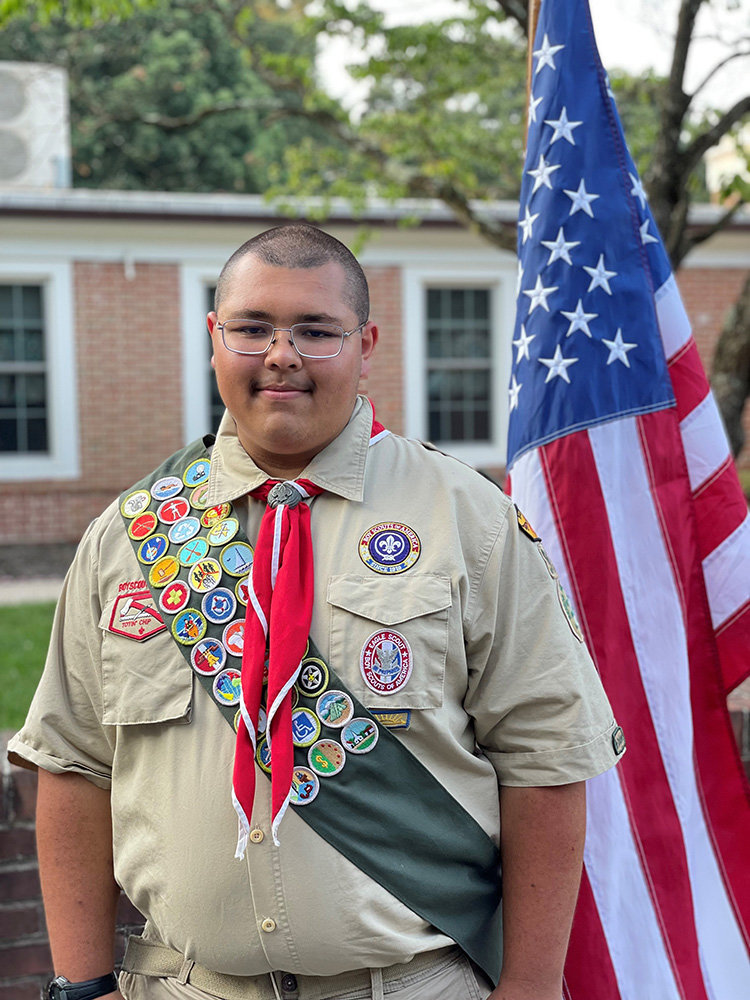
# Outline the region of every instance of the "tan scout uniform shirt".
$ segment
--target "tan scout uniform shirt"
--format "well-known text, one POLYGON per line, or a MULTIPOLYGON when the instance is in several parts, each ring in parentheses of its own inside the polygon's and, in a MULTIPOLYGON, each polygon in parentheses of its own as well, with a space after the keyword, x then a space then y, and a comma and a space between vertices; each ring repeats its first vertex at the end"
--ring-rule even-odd
MULTIPOLYGON (((538 547, 519 530, 514 506, 497 488, 458 462, 392 434, 370 446, 371 409, 361 400, 341 436, 312 460, 303 475, 328 491, 311 502, 316 594, 310 635, 349 688, 369 708, 411 711, 410 726, 394 732, 497 842, 499 835, 498 780, 509 785, 551 785, 589 778, 614 764, 612 713, 585 648, 573 635, 538 547), (414 672, 398 694, 378 695, 365 686, 359 656, 368 638, 383 627, 397 630, 411 645, 414 672), (422 540, 419 560, 402 574, 384 575, 367 568, 359 556, 359 539, 368 528, 386 520, 409 525, 422 540)), ((67 579, 57 612, 47 665, 24 728, 11 742, 11 753, 51 772, 79 772, 104 789, 111 785, 115 875, 129 897, 148 918, 146 938, 162 942, 215 971, 247 975, 276 970, 322 975, 401 962, 450 942, 310 830, 295 807, 288 810, 280 828, 281 848, 274 848, 270 834, 270 781, 259 771, 251 840, 244 862, 233 859, 238 827, 230 798, 234 734, 191 671, 168 630, 139 643, 108 630, 120 584, 143 579, 115 502, 88 530, 67 579)), ((264 506, 245 495, 267 479, 240 447, 232 420, 225 415, 212 455, 209 504, 233 500, 253 542, 264 506)), ((352 822, 352 837, 368 836, 352 822)))

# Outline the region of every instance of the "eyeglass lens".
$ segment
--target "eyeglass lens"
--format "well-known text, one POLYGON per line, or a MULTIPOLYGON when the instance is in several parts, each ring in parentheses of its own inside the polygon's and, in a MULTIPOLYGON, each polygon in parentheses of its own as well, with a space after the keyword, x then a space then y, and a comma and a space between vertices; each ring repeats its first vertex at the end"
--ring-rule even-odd
MULTIPOLYGON (((300 355, 308 357, 334 357, 340 352, 345 333, 342 327, 320 324, 295 324, 290 330, 292 341, 300 355)), ((223 324, 224 342, 229 350, 239 353, 255 354, 264 353, 270 345, 274 335, 273 324, 262 321, 230 320, 223 324)))

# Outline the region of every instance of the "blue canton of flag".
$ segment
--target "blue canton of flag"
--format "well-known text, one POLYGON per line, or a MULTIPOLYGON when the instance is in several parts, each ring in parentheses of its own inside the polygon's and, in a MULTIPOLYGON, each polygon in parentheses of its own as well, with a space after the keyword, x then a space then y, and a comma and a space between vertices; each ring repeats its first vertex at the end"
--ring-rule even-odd
POLYGON ((628 151, 607 78, 593 44, 590 20, 571 17, 568 4, 544 2, 533 57, 528 144, 521 191, 518 234, 519 280, 509 404, 508 466, 525 451, 569 433, 627 415, 646 414, 675 404, 659 334, 653 296, 671 272, 635 166, 628 151), (576 72, 559 73, 562 62, 576 72))

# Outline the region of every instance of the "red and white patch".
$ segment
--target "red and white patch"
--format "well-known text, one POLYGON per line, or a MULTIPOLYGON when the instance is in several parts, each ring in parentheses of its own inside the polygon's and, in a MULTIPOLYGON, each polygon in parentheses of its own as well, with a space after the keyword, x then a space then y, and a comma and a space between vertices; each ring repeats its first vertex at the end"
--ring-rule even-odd
POLYGON ((109 624, 109 631, 139 641, 143 641, 166 629, 163 619, 149 590, 145 588, 128 594, 121 594, 116 598, 112 611, 109 624))
POLYGON ((369 688, 379 694, 393 694, 403 689, 407 683, 412 671, 412 654, 410 646, 404 636, 392 630, 381 630, 374 633, 366 640, 360 655, 360 668, 363 679, 369 688))

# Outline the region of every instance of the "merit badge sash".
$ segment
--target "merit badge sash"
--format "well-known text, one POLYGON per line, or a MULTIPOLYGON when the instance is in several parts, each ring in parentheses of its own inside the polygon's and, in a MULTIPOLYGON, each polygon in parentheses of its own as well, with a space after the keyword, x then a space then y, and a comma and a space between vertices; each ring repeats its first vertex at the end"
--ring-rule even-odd
MULTIPOLYGON (((293 717, 294 761, 291 804, 315 831, 404 904, 455 941, 494 983, 498 981, 501 961, 500 880, 499 851, 493 841, 422 763, 350 692, 310 638, 294 688, 293 717)), ((207 435, 176 454, 120 497, 120 511, 155 605, 192 670, 233 729, 237 729, 246 605, 253 552, 230 503, 206 507, 212 437, 207 435)), ((270 756, 266 736, 265 704, 259 717, 256 757, 259 767, 270 777, 270 756)))

